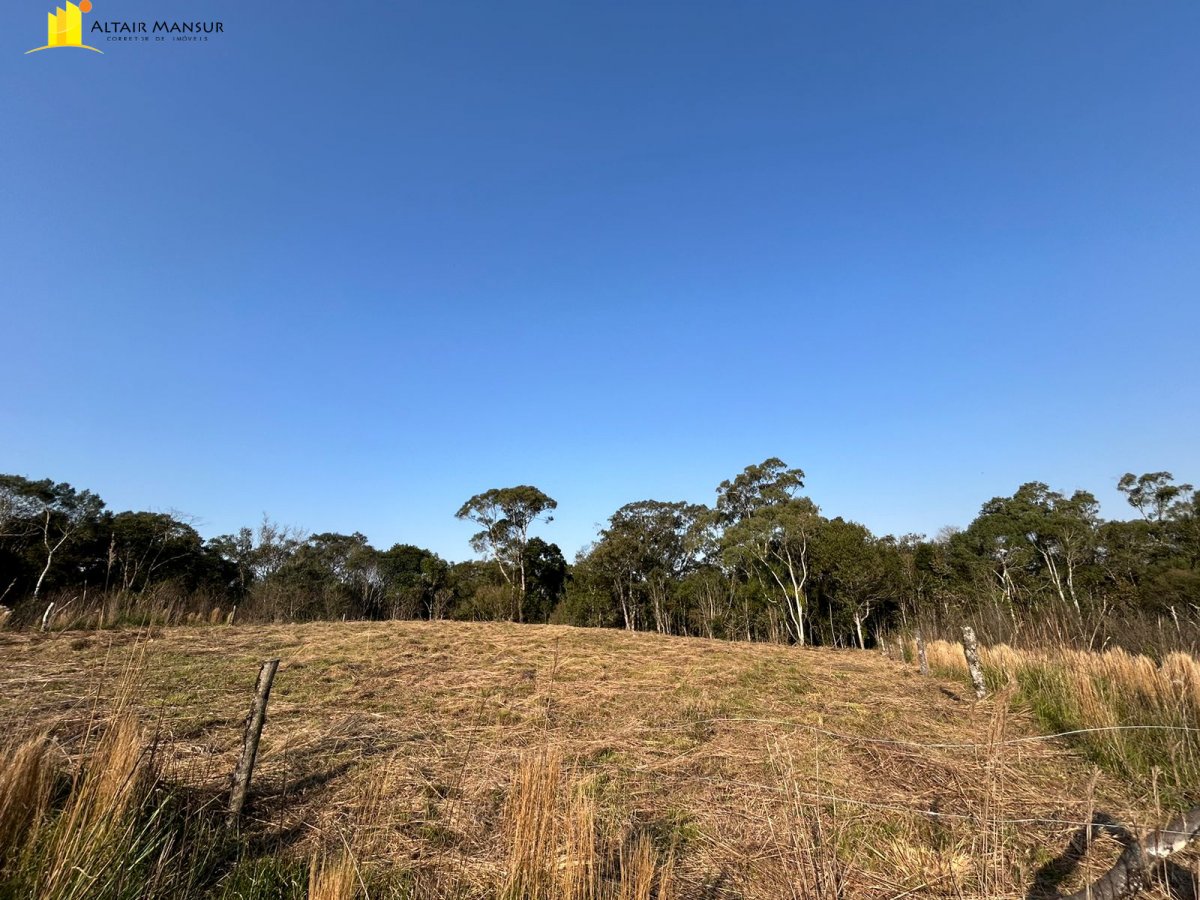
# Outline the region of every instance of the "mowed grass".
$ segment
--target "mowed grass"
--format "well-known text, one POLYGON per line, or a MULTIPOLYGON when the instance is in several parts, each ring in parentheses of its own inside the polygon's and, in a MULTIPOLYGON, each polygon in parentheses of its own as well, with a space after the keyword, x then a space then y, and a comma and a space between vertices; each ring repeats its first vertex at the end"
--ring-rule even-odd
MULTIPOLYGON (((241 732, 260 660, 281 657, 242 839, 247 850, 209 896, 257 896, 236 886, 258 867, 295 874, 296 889, 311 897, 632 898, 931 897, 1022 897, 1079 823, 1099 809, 1135 825, 1159 820, 1152 784, 1115 780, 1059 741, 1007 742, 1037 733, 1034 718, 1011 712, 1008 696, 975 704, 953 682, 921 677, 910 667, 870 652, 816 650, 546 626, 395 622, 198 628, 49 635, 0 633, 0 724, 11 746, 46 734, 65 761, 80 761, 109 725, 138 721, 163 783, 218 804, 241 746, 241 732)), ((1076 883, 1107 860, 1098 857, 1073 876, 1076 883)))

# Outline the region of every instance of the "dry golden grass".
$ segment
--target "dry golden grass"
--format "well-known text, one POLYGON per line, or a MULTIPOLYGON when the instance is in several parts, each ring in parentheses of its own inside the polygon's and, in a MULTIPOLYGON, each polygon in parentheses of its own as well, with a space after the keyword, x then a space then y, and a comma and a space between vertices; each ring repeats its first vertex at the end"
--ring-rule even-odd
MULTIPOLYGON (((1098 808, 1126 821, 1149 824, 1159 816, 1149 791, 1102 776, 1061 742, 1011 743, 1036 731, 1031 716, 1007 713, 1005 698, 975 703, 958 696, 958 684, 926 678, 878 655, 541 626, 400 622, 203 628, 59 635, 0 633, 0 726, 16 738, 49 733, 77 760, 95 718, 116 723, 122 693, 156 737, 164 776, 201 794, 218 795, 228 781, 260 659, 282 657, 259 757, 246 829, 283 853, 320 861, 332 846, 353 853, 318 865, 319 888, 338 898, 364 892, 353 873, 395 872, 413 898, 577 898, 581 900, 688 900, 921 896, 967 898, 1023 897, 1040 866, 1064 847, 1072 828, 1098 808), (126 670, 137 673, 132 694, 119 685, 126 670)), ((111 768, 120 772, 132 750, 114 736, 111 768)), ((112 781, 91 789, 123 802, 112 781)), ((1193 675, 1177 660, 1177 681, 1193 675)))
POLYGON ((50 747, 44 736, 37 736, 3 752, 5 762, 0 768, 0 859, 9 859, 19 854, 29 834, 38 830, 48 807, 54 782, 54 769, 50 747))
POLYGON ((42 854, 45 861, 39 886, 40 895, 51 897, 87 897, 110 870, 119 866, 125 853, 133 846, 139 824, 131 812, 146 798, 148 776, 144 758, 145 744, 136 722, 123 715, 106 728, 98 744, 88 755, 86 769, 77 772, 65 810, 51 829, 42 854))
POLYGON ((558 885, 564 900, 599 900, 599 880, 601 873, 601 862, 598 857, 597 837, 598 819, 594 798, 578 785, 569 798, 562 835, 562 859, 558 866, 558 885))
MULTIPOLYGON (((557 894, 556 827, 559 779, 561 774, 560 759, 555 751, 547 750, 530 756, 520 764, 515 781, 511 789, 505 817, 505 830, 508 847, 505 883, 502 892, 505 897, 533 900, 550 900, 557 894)), ((564 860, 565 866, 569 870, 573 860, 564 860)))
POLYGON ((675 897, 673 846, 664 856, 648 835, 636 832, 631 823, 603 823, 597 811, 596 802, 586 778, 565 776, 559 751, 552 748, 531 752, 521 763, 506 803, 504 837, 507 847, 507 863, 501 897, 513 900, 662 900, 675 897))
MULTIPOLYGON (((981 649, 981 659, 986 669, 1006 681, 1017 682, 1022 674, 1051 662, 1081 679, 1089 679, 1095 685, 1107 682, 1118 686, 1121 694, 1137 705, 1149 705, 1153 710, 1175 712, 1183 708, 1190 715, 1200 711, 1200 661, 1186 653, 1169 653, 1160 665, 1148 657, 1116 648, 1099 653, 1064 649, 1055 649, 1036 651, 1020 650, 1001 644, 981 649)), ((962 644, 938 640, 927 645, 931 668, 948 674, 967 674, 962 644)))
MULTIPOLYGON (((1045 728, 1057 732, 1078 731, 1070 740, 1113 773, 1146 784, 1155 783, 1161 798, 1171 805, 1200 804, 1200 662, 1188 654, 1171 653, 1159 664, 1147 657, 1116 649, 1095 653, 1064 649, 1026 651, 1000 645, 982 649, 981 658, 988 681, 995 688, 1007 687, 1033 710, 1045 728)), ((967 672, 961 645, 937 640, 929 648, 931 667, 942 674, 961 677, 967 672)))
POLYGON ((20 744, 0 765, 0 889, 7 898, 54 898, 58 900, 114 900, 144 896, 149 885, 179 884, 189 873, 177 866, 179 847, 172 848, 161 807, 153 805, 155 775, 147 743, 135 719, 120 710, 100 728, 94 741, 85 741, 71 766, 51 743, 39 737, 20 744))
POLYGON ((343 853, 331 858, 315 855, 310 864, 308 892, 308 900, 354 900, 357 892, 357 874, 354 862, 347 854, 343 853))

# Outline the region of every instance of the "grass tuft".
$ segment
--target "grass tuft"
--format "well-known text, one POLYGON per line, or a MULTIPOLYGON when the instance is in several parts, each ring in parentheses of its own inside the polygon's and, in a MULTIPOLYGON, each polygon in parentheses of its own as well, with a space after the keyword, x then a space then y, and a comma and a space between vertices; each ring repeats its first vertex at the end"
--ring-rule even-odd
POLYGON ((310 865, 308 895, 308 900, 353 900, 356 895, 357 871, 353 860, 348 854, 342 853, 330 858, 322 857, 314 857, 310 865))
POLYGON ((0 769, 0 860, 10 860, 19 856, 28 842, 29 835, 38 833, 49 806, 55 779, 55 770, 48 741, 43 735, 24 742, 5 753, 6 761, 0 769))
MULTIPOLYGON (((981 649, 981 658, 989 686, 994 690, 1010 686, 1048 732, 1080 732, 1066 737, 1096 763, 1124 779, 1157 784, 1160 800, 1170 806, 1200 803, 1200 662, 1188 654, 1171 653, 1159 664, 1148 657, 1114 648, 1100 653, 1067 649, 1018 650, 1004 644, 981 649)), ((963 679, 967 672, 961 644, 936 640, 929 645, 930 665, 937 673, 963 679)))
POLYGON ((673 854, 661 855, 650 834, 633 832, 628 826, 607 828, 585 780, 565 774, 561 755, 551 747, 525 755, 519 766, 506 809, 506 843, 508 850, 506 874, 499 896, 508 900, 675 900, 673 854))

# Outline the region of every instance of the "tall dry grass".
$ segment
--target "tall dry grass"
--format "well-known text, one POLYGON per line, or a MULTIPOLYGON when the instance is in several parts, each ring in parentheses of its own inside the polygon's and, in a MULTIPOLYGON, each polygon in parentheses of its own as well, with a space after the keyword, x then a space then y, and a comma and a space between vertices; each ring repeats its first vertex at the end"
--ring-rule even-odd
POLYGON ((149 748, 133 718, 121 715, 108 725, 74 770, 64 770, 64 759, 44 737, 18 745, 0 769, 0 885, 13 897, 53 897, 59 900, 94 898, 134 898, 184 890, 192 866, 180 867, 180 855, 193 852, 180 846, 170 797, 159 789, 149 748))
MULTIPOLYGON (((1021 650, 1002 644, 980 649, 988 686, 995 691, 1008 686, 1036 715, 1045 728, 1054 732, 1077 732, 1066 737, 1109 771, 1130 779, 1155 780, 1170 802, 1200 803, 1200 662, 1188 653, 1169 653, 1159 664, 1149 657, 1117 649, 1095 652, 1066 649, 1021 650)), ((929 643, 927 651, 932 672, 963 679, 968 674, 961 644, 939 640, 929 643)))
POLYGON ((1055 648, 1100 652, 1113 646, 1161 660, 1170 652, 1180 651, 1200 655, 1200 610, 1184 605, 1155 610, 1099 605, 1085 606, 1081 614, 1069 603, 1048 600, 1038 603, 1035 609, 1014 610, 1002 604, 954 604, 947 608, 922 609, 904 628, 922 632, 929 639, 940 638, 957 641, 963 621, 972 623, 981 643, 994 646, 1004 644, 1023 650, 1055 648))
POLYGON ((361 880, 353 858, 346 852, 313 858, 306 878, 288 878, 291 864, 270 857, 246 858, 233 833, 225 830, 219 809, 193 804, 159 776, 153 750, 133 716, 121 713, 103 728, 92 745, 83 747, 74 766, 54 742, 41 735, 0 751, 0 896, 7 900, 138 900, 355 900, 361 880), (239 867, 252 870, 247 877, 239 867))
POLYGON ((152 867, 164 840, 155 827, 158 810, 143 810, 151 800, 152 773, 146 759, 146 746, 134 720, 122 716, 105 730, 86 767, 77 772, 61 814, 47 827, 41 852, 44 862, 36 878, 39 895, 69 898, 102 895, 122 896, 137 893, 130 890, 148 866, 152 867))
POLYGON ((331 858, 314 857, 310 864, 307 900, 353 900, 357 893, 358 876, 357 869, 351 856, 346 853, 341 853, 331 858))
POLYGON ((0 860, 10 860, 19 856, 24 849, 28 835, 39 830, 49 808, 55 773, 48 740, 42 736, 21 743, 10 752, 0 772, 0 860))
MULTIPOLYGON (((109 900, 209 898, 216 900, 349 900, 372 896, 350 852, 314 856, 297 880, 292 866, 267 858, 239 858, 232 833, 224 831, 218 811, 189 808, 159 776, 152 748, 134 718, 123 714, 114 718, 72 768, 54 743, 42 736, 22 743, 0 758, 0 893, 6 900, 109 900)), ((660 849, 650 837, 602 813, 587 781, 567 771, 558 751, 549 748, 521 760, 504 814, 505 867, 493 896, 510 900, 676 900, 672 848, 660 849)))
POLYGON ((0 607, 0 628, 55 631, 227 624, 244 616, 245 610, 238 612, 238 606, 230 600, 208 592, 186 590, 174 582, 162 582, 139 592, 120 590, 83 592, 53 591, 37 602, 27 601, 11 609, 0 607))
MULTIPOLYGON (((384 880, 365 879, 349 850, 313 856, 302 869, 292 861, 246 855, 236 833, 225 828, 219 803, 197 804, 161 776, 153 744, 119 701, 119 709, 70 758, 50 738, 38 737, 0 751, 0 896, 7 900, 234 900, 352 900, 359 897, 414 897, 384 880)), ((504 874, 485 896, 515 900, 675 900, 673 854, 662 850, 647 836, 603 814, 586 780, 566 771, 560 752, 550 748, 522 759, 504 813, 504 874)), ((384 802, 382 786, 364 813, 384 802)), ((445 891, 434 889, 418 896, 442 897, 445 891)))
MULTIPOLYGON (((797 900, 840 900, 846 896, 852 864, 845 859, 839 848, 847 843, 847 823, 833 802, 815 802, 806 789, 806 783, 793 756, 777 743, 772 749, 771 760, 784 794, 785 801, 778 810, 775 828, 787 850, 774 870, 767 873, 779 895, 797 900)), ((819 756, 814 768, 820 774, 819 756)))
POLYGON ((520 764, 505 810, 506 868, 499 896, 505 900, 673 900, 677 897, 672 848, 658 848, 649 836, 605 820, 586 779, 565 772, 561 755, 551 747, 527 755, 520 764))

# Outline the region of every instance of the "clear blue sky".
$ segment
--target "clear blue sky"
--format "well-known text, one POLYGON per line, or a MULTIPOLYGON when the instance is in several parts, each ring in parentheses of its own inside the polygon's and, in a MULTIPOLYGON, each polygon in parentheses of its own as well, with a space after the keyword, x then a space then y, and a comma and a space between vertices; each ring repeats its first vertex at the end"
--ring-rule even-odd
POLYGON ((470 528, 452 517, 464 498, 489 487, 532 482, 560 500, 558 519, 541 532, 571 556, 618 505, 643 498, 711 501, 717 482, 772 454, 807 470, 809 492, 827 514, 857 519, 882 534, 968 523, 984 500, 1031 480, 1095 490, 1111 517, 1127 515, 1113 487, 1121 472, 1166 469, 1200 483, 1197 335, 1200 330, 1200 3, 1187 2, 624 2, 269 3, 226 0, 96 0, 91 19, 222 19, 226 34, 205 46, 120 46, 35 53, 52 0, 6 0, 0 19, 0 303, 5 389, 0 398, 0 470, 92 487, 114 508, 178 509, 197 516, 206 536, 271 517, 313 530, 362 531, 379 547, 403 540, 466 559, 470 528))

